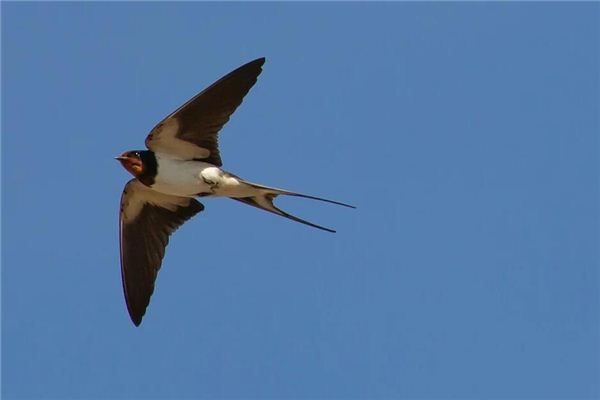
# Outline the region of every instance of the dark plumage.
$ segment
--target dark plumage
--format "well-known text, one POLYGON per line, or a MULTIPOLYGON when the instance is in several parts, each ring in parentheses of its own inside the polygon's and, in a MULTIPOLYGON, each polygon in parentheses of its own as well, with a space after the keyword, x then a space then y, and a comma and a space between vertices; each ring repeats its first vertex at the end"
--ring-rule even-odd
POLYGON ((330 232, 335 231, 288 214, 275 206, 273 200, 280 195, 298 196, 353 207, 346 204, 289 191, 251 183, 220 168, 222 161, 218 146, 218 133, 242 101, 261 73, 265 58, 259 58, 238 68, 216 82, 187 102, 156 125, 147 137, 145 143, 148 150, 128 151, 117 157, 125 169, 135 177, 126 184, 121 200, 120 215, 120 238, 122 279, 127 307, 131 318, 136 326, 140 324, 150 300, 170 235, 186 221, 204 209, 203 205, 194 198, 200 196, 224 196, 310 226, 330 232))

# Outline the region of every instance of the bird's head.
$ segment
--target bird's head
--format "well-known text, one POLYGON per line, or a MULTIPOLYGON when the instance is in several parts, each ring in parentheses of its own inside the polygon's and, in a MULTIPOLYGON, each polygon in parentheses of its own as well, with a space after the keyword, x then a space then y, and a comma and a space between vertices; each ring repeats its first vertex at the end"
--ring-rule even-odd
POLYGON ((142 151, 128 151, 123 153, 119 156, 114 158, 121 163, 123 167, 135 177, 139 177, 144 171, 144 164, 142 160, 142 151))

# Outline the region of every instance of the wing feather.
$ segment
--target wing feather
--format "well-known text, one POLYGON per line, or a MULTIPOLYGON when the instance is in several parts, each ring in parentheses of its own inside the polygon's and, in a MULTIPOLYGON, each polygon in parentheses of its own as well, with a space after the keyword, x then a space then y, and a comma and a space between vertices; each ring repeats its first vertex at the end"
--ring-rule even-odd
POLYGON ((244 65, 226 75, 181 106, 158 124, 147 137, 145 143, 148 149, 158 152, 166 153, 178 158, 187 159, 200 159, 220 167, 222 163, 218 146, 218 134, 220 130, 240 104, 245 96, 256 82, 261 72, 265 59, 259 58, 244 65))
POLYGON ((132 320, 136 326, 140 324, 153 292, 156 278, 171 234, 186 221, 205 208, 196 199, 163 194, 150 189, 136 179, 132 179, 126 184, 121 198, 120 219, 120 249, 122 281, 128 311, 132 320))

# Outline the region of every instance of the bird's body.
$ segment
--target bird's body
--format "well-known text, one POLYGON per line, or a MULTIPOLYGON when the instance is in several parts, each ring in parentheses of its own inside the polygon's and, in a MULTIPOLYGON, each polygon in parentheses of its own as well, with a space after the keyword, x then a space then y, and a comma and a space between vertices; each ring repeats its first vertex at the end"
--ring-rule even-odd
POLYGON ((216 195, 214 188, 217 186, 224 186, 224 182, 222 182, 223 171, 218 167, 212 164, 196 160, 189 160, 172 158, 165 154, 154 154, 157 160, 158 167, 155 181, 151 186, 153 189, 163 193, 188 197, 203 196, 211 194, 216 195))
POLYGON ((227 75, 193 98, 163 120, 148 135, 145 143, 149 150, 128 151, 117 157, 125 169, 135 177, 125 185, 121 201, 120 224, 121 260, 123 284, 129 314, 136 325, 140 324, 154 289, 154 284, 170 234, 190 218, 205 208, 195 198, 208 196, 227 197, 313 227, 330 232, 335 231, 301 219, 285 212, 275 206, 272 201, 279 195, 297 196, 352 207, 343 203, 252 183, 222 169, 220 153, 218 146, 218 132, 239 105, 246 94, 255 83, 265 60, 261 58, 246 64, 227 75))
POLYGON ((154 153, 150 151, 138 151, 146 153, 146 157, 154 157, 157 171, 153 177, 153 181, 148 183, 148 187, 165 194, 187 197, 203 197, 207 196, 237 198, 253 197, 260 194, 261 190, 236 176, 212 164, 192 159, 190 160, 175 158, 166 154, 154 153))

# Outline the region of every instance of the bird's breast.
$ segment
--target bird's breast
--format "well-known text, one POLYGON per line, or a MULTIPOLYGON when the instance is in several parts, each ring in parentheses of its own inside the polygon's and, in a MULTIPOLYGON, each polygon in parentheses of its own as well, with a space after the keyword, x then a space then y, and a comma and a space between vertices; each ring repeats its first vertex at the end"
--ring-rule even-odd
POLYGON ((179 160, 157 155, 157 172, 152 189, 168 194, 190 197, 203 193, 211 193, 211 186, 202 178, 202 172, 206 170, 219 169, 213 165, 202 161, 186 160, 179 160))

